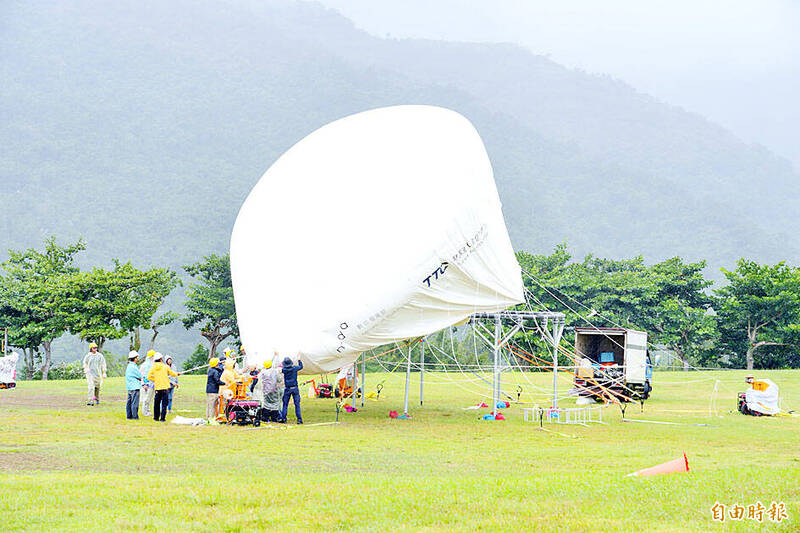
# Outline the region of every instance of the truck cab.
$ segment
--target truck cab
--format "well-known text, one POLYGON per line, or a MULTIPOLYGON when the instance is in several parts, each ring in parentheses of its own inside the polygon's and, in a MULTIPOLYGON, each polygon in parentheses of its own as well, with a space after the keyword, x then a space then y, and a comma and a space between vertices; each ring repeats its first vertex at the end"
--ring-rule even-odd
POLYGON ((652 369, 647 348, 647 333, 633 329, 615 328, 575 327, 575 352, 578 362, 574 381, 575 389, 579 396, 605 400, 611 395, 623 400, 642 400, 648 398, 651 390, 652 369))

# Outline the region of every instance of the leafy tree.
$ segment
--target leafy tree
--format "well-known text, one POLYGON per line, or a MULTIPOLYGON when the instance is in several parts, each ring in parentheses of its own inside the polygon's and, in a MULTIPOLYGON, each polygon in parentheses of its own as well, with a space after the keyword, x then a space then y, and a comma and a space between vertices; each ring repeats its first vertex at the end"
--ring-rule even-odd
POLYGON ((238 339, 239 335, 234 302, 229 255, 220 256, 213 254, 192 265, 184 266, 184 270, 199 282, 190 285, 187 294, 186 306, 189 312, 182 322, 187 329, 201 324, 201 334, 210 344, 209 357, 214 357, 216 350, 220 343, 230 336, 238 339))
MULTIPOLYGON (((756 352, 765 347, 784 347, 798 343, 800 329, 800 269, 788 266, 783 262, 773 265, 761 265, 753 261, 740 259, 734 271, 722 270, 729 284, 716 291, 719 301, 718 318, 721 334, 721 345, 734 354, 741 354, 744 350, 747 369, 752 371, 756 352)), ((773 366, 767 358, 762 358, 762 366, 773 366)))
MULTIPOLYGON (((520 252, 517 256, 521 266, 528 275, 524 277, 526 287, 533 303, 565 312, 568 326, 598 325, 637 328, 647 330, 652 342, 666 345, 678 355, 688 370, 690 357, 697 360, 715 337, 716 323, 709 314, 711 299, 706 291, 712 284, 701 275, 706 263, 684 263, 679 256, 648 267, 641 257, 627 260, 602 259, 589 255, 581 263, 572 263, 565 244, 559 244, 551 255, 533 255, 520 252)), ((529 342, 538 343, 534 337, 529 342)))
POLYGON ((143 271, 136 269, 129 263, 122 264, 116 260, 113 270, 96 268, 91 271, 74 275, 69 278, 63 292, 62 306, 69 314, 69 331, 85 340, 96 342, 101 350, 106 339, 119 339, 138 328, 151 326, 154 315, 168 294, 180 283, 175 272, 162 268, 153 268, 143 271))
POLYGON ((26 375, 27 379, 32 379, 40 348, 45 353, 41 371, 42 379, 47 381, 51 364, 51 343, 68 329, 69 316, 59 304, 65 279, 79 272, 78 268, 72 265, 75 255, 86 248, 82 240, 67 246, 58 246, 54 237, 45 240, 44 252, 33 249, 22 251, 9 250, 9 259, 2 265, 7 274, 0 292, 0 312, 10 328, 11 343, 23 349, 26 375))
MULTIPOLYGON (((210 359, 209 353, 209 349, 200 344, 198 344, 191 356, 183 362, 182 367, 184 371, 207 365, 210 359)), ((207 370, 201 368, 188 373, 191 374, 204 374, 207 370)))
POLYGON ((653 298, 642 310, 642 323, 648 331, 652 332, 653 342, 663 344, 675 352, 682 362, 685 370, 689 370, 690 358, 696 361, 700 360, 703 350, 716 338, 716 322, 709 312, 713 300, 707 292, 712 283, 704 277, 702 272, 706 265, 705 261, 694 263, 684 263, 680 257, 674 257, 650 267, 649 274, 655 289, 653 298))

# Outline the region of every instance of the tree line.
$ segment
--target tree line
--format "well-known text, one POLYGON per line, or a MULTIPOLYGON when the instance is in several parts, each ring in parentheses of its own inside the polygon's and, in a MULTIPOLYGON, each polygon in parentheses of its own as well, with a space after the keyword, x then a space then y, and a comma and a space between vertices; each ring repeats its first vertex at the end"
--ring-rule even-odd
POLYGON ((35 373, 41 372, 41 379, 47 380, 52 363, 51 348, 53 341, 67 333, 78 336, 82 340, 96 343, 101 351, 107 340, 129 337, 131 350, 141 350, 143 332, 149 332, 148 349, 152 349, 161 328, 180 319, 187 330, 198 325, 202 335, 210 342, 212 355, 221 341, 231 336, 238 339, 228 256, 211 255, 183 268, 194 281, 187 287, 186 314, 182 316, 172 311, 159 312, 167 296, 182 283, 176 272, 166 268, 137 269, 129 262, 114 260, 112 268, 94 268, 82 271, 75 264, 76 255, 87 248, 82 240, 65 246, 58 245, 54 237, 44 242, 44 249, 10 250, 9 257, 2 265, 3 274, 0 278, 0 328, 7 328, 9 345, 22 351, 25 379, 32 379, 35 373))
MULTIPOLYGON (((687 369, 692 366, 766 368, 800 367, 800 269, 785 264, 765 265, 741 258, 733 270, 723 269, 725 283, 718 286, 704 276, 706 261, 691 263, 676 257, 648 266, 641 257, 619 260, 589 256, 574 262, 565 243, 548 255, 517 253, 530 306, 566 312, 568 327, 588 325, 633 328, 647 331, 652 346, 671 352, 687 369)), ((193 281, 186 286, 185 314, 160 310, 169 294, 183 284, 177 272, 164 268, 137 269, 129 262, 113 261, 113 267, 82 270, 75 266, 75 256, 86 248, 83 240, 61 247, 50 237, 42 250, 10 251, 0 276, 0 327, 8 327, 9 345, 22 350, 26 379, 40 373, 42 379, 49 379, 52 342, 67 333, 97 344, 101 351, 106 340, 129 337, 131 350, 142 349, 142 335, 149 335, 147 350, 153 348, 161 328, 180 319, 186 329, 198 327, 209 348, 199 345, 183 368, 203 365, 225 339, 240 344, 234 303, 229 256, 212 254, 182 268, 193 281)), ((454 357, 467 356, 476 349, 450 339, 450 345, 461 346, 454 357)), ((532 346, 540 342, 534 334, 528 334, 532 346)))
POLYGON ((781 262, 775 265, 766 265, 740 258, 733 270, 721 269, 725 282, 717 286, 704 276, 706 262, 686 262, 679 256, 648 266, 641 257, 623 260, 604 259, 589 255, 581 261, 573 261, 566 244, 560 244, 550 255, 533 255, 521 251, 517 255, 530 299, 553 310, 566 311, 568 326, 598 326, 634 328, 648 332, 650 343, 674 353, 687 369, 691 366, 766 368, 800 367, 800 269, 781 262))

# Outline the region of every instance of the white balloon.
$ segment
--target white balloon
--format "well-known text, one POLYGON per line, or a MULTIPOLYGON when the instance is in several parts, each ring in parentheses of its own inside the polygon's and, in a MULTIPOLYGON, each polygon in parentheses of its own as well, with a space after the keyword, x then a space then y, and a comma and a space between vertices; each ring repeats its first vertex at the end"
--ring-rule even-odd
POLYGON ((354 361, 361 352, 391 342, 428 334, 463 321, 475 312, 497 311, 524 301, 520 271, 506 229, 488 155, 475 128, 466 118, 451 110, 430 106, 397 106, 368 111, 343 118, 318 129, 292 147, 270 167, 248 196, 237 217, 231 240, 231 266, 238 322, 249 363, 261 364, 275 352, 294 358, 301 352, 306 372, 335 371, 354 361))

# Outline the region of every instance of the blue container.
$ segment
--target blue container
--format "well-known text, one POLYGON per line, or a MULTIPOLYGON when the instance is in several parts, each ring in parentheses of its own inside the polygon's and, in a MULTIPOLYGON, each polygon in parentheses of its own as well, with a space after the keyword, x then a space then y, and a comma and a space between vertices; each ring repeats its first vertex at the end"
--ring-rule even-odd
POLYGON ((600 354, 600 363, 613 363, 614 361, 614 356, 613 352, 603 352, 601 353, 600 354))

